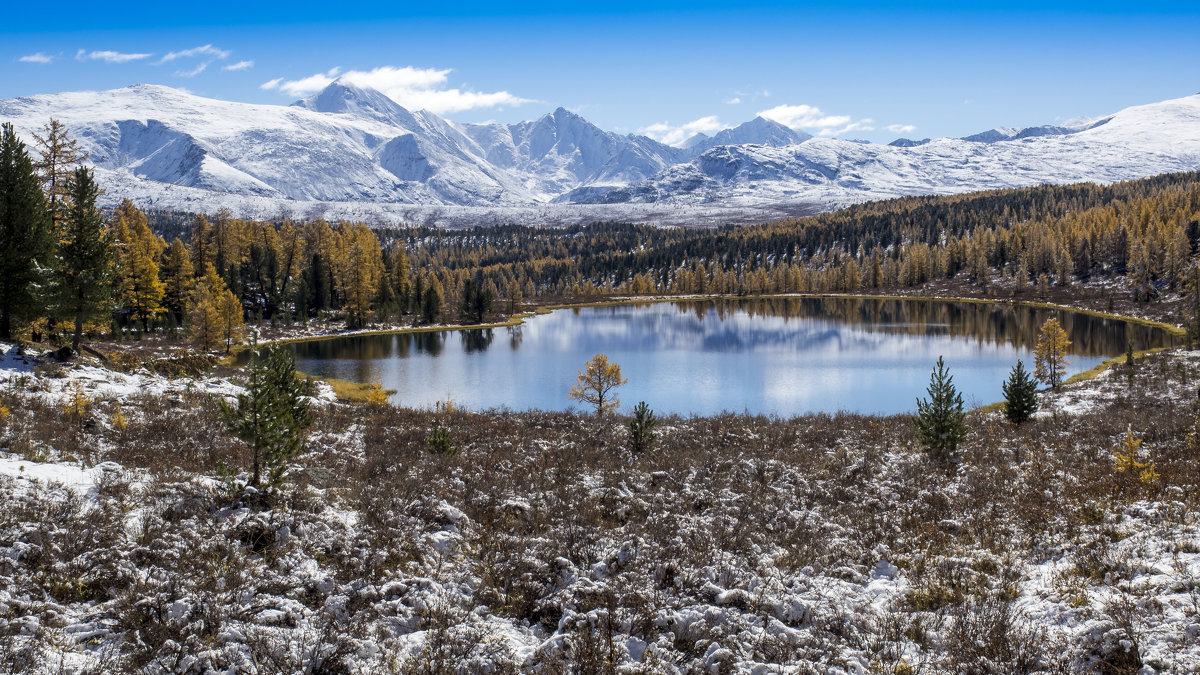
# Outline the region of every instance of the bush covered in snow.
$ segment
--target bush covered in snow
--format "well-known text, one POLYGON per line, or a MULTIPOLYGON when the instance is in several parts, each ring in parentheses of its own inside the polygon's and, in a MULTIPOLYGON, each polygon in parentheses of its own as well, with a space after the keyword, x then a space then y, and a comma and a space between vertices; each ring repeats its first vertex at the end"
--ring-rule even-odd
POLYGON ((935 461, 919 448, 910 418, 827 414, 784 419, 738 415, 659 419, 653 449, 636 455, 628 450, 628 419, 539 412, 423 411, 368 404, 323 403, 283 488, 268 494, 244 488, 247 452, 220 422, 217 404, 238 389, 218 379, 172 380, 144 373, 133 391, 113 385, 126 375, 81 366, 46 372, 13 367, 0 373, 0 449, 0 672, 675 673, 1193 672, 1200 667, 1200 415, 1194 398, 1199 359, 1174 351, 1041 396, 1041 412, 1018 428, 997 412, 969 414, 957 462, 935 461), (1138 458, 1156 468, 1151 480, 1119 470, 1113 458, 1132 431, 1141 441, 1138 458), (427 441, 433 429, 444 429, 457 454, 430 453, 427 441))

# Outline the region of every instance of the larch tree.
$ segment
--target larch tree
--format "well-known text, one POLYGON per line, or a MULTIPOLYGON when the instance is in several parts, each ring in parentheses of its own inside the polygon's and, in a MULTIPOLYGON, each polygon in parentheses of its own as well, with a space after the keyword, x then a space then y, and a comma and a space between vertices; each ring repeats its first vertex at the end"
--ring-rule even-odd
POLYGON ((1071 342, 1067 338, 1067 334, 1057 319, 1049 318, 1043 323, 1035 348, 1035 377, 1055 388, 1062 382, 1066 367, 1069 363, 1066 359, 1066 352, 1071 342))
POLYGON ((175 238, 165 252, 160 270, 164 285, 163 303, 166 309, 174 314, 176 323, 182 323, 191 292, 195 284, 194 270, 187 247, 179 238, 175 238))
POLYGON ((21 140, 16 136, 13 125, 5 123, 0 134, 0 339, 12 340, 14 320, 30 320, 41 312, 43 301, 37 287, 45 281, 44 271, 49 269, 53 250, 52 229, 44 197, 32 163, 21 140))
POLYGON ((230 346, 240 339, 243 322, 243 311, 240 303, 217 272, 214 265, 210 263, 206 265, 204 275, 198 279, 187 310, 191 336, 204 349, 211 349, 221 342, 225 343, 227 353, 230 346))
POLYGON ((54 282, 56 289, 58 314, 73 323, 72 349, 78 352, 85 322, 107 317, 112 309, 112 281, 115 272, 112 253, 114 247, 111 232, 105 225, 96 204, 99 191, 90 168, 77 167, 69 180, 64 215, 59 238, 54 282))
POLYGON ((141 323, 142 332, 148 331, 152 320, 163 310, 162 304, 165 294, 165 287, 160 278, 159 260, 163 247, 161 239, 150 230, 146 217, 130 200, 126 199, 117 207, 114 215, 115 219, 117 278, 118 301, 135 320, 141 323))
POLYGON ((570 399, 596 406, 596 416, 600 416, 619 407, 620 403, 614 392, 615 388, 627 383, 629 379, 623 378, 619 364, 610 361, 606 354, 597 354, 587 363, 585 371, 578 371, 576 383, 570 388, 568 395, 570 399))
POLYGON ((189 297, 187 306, 188 334, 199 349, 206 351, 213 349, 221 343, 221 316, 208 284, 201 282, 196 284, 189 297))
POLYGON ((940 356, 932 373, 927 391, 929 399, 917 399, 918 414, 914 421, 917 429, 919 441, 936 460, 944 461, 954 458, 958 446, 967 436, 963 399, 953 384, 952 377, 945 367, 943 358, 940 356))
POLYGON ((337 231, 339 242, 335 256, 335 266, 346 313, 348 328, 359 328, 366 325, 371 315, 372 302, 376 296, 384 271, 382 252, 375 234, 364 224, 358 223, 353 225, 342 224, 337 231))
POLYGON ((89 158, 89 154, 81 148, 77 140, 70 137, 66 126, 59 120, 52 118, 43 128, 44 136, 35 132, 33 135, 40 152, 40 159, 35 165, 47 198, 54 231, 59 230, 65 217, 65 211, 70 199, 70 186, 74 170, 89 158))

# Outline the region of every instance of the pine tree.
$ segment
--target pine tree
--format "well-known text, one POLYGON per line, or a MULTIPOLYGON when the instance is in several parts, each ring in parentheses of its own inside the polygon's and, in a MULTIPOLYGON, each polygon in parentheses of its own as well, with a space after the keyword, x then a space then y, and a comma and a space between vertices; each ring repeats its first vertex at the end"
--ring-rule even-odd
POLYGON ((640 454, 650 449, 655 441, 654 429, 658 424, 653 412, 645 402, 641 401, 633 409, 634 414, 629 424, 629 448, 635 454, 640 454))
POLYGON ((43 271, 49 268, 53 249, 52 229, 44 198, 25 146, 16 135, 12 125, 5 123, 0 134, 0 339, 12 340, 14 319, 31 320, 39 313, 44 303, 38 288, 44 280, 43 271))
POLYGON ((1004 412, 1007 419, 1018 425, 1029 419, 1038 409, 1038 402, 1036 394, 1036 382, 1024 368, 1022 360, 1018 360, 1011 372, 1009 378, 1002 386, 1005 401, 1004 412))
POLYGON ((230 431, 247 445, 251 452, 252 472, 251 485, 258 487, 265 470, 268 484, 274 486, 279 484, 291 461, 302 448, 303 431, 313 420, 305 394, 306 384, 296 376, 294 357, 286 348, 267 349, 264 355, 255 341, 252 347, 251 357, 246 369, 245 393, 237 395, 236 408, 221 400, 221 416, 230 431))
POLYGON ((67 200, 57 252, 55 279, 59 315, 74 322, 72 349, 78 351, 84 323, 111 313, 112 281, 114 274, 111 233, 104 225, 96 204, 99 191, 90 169, 80 167, 75 169, 68 183, 67 200))
POLYGON ((1066 350, 1071 343, 1067 338, 1067 333, 1056 318, 1048 318, 1042 327, 1035 348, 1035 377, 1055 388, 1061 383, 1065 373, 1065 367, 1070 364, 1066 359, 1066 350))
POLYGON ((967 434, 962 396, 953 385, 952 379, 945 367, 943 359, 940 355, 927 388, 929 399, 917 399, 918 415, 914 421, 918 432, 918 440, 932 456, 939 460, 948 460, 956 454, 958 445, 964 440, 967 434))
POLYGON ((421 315, 423 323, 434 323, 441 317, 443 309, 443 297, 441 284, 435 280, 431 280, 426 288, 422 298, 421 311, 421 315))

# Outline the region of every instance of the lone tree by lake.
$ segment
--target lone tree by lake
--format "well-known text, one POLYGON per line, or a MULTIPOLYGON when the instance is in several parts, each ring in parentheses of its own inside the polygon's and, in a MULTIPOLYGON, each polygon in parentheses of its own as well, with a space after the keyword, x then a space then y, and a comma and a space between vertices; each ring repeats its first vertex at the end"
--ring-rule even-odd
POLYGON ((1043 325, 1035 347, 1035 377, 1055 388, 1062 382, 1066 367, 1069 363, 1066 359, 1066 349, 1072 343, 1067 338, 1067 334, 1057 319, 1049 318, 1043 325))
POLYGON ((596 354, 586 365, 586 371, 579 371, 576 383, 571 388, 568 394, 570 399, 596 406, 596 416, 602 416, 605 412, 616 409, 621 403, 612 390, 627 383, 628 379, 622 377, 619 364, 609 362, 608 356, 604 354, 596 354))
POLYGON ((952 379, 945 367, 943 359, 940 355, 927 388, 929 400, 917 399, 918 415, 915 421, 920 442, 935 459, 942 460, 951 459, 956 453, 958 445, 965 439, 967 432, 962 396, 953 385, 952 379))

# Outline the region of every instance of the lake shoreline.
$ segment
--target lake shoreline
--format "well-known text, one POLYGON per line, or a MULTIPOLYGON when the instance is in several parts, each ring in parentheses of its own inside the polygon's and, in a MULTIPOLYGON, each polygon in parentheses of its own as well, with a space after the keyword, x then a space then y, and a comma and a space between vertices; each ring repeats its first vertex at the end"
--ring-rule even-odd
MULTIPOLYGON (((473 325, 437 325, 340 332, 272 340, 263 344, 299 345, 332 340, 432 333, 459 333, 525 325, 527 319, 548 314, 556 310, 650 305, 674 303, 721 302, 748 303, 768 301, 835 300, 859 301, 914 302, 945 304, 984 305, 1064 312, 1163 331, 1164 335, 1178 337, 1182 329, 1149 319, 1043 302, 1002 299, 918 295, 832 294, 787 293, 782 294, 742 295, 698 294, 670 296, 622 296, 572 302, 542 302, 526 311, 515 313, 505 320, 473 325)), ((330 377, 325 373, 317 378, 332 383, 343 400, 361 400, 380 386, 330 377)), ((1069 382, 1077 382, 1096 377, 1124 359, 1124 355, 1110 349, 1105 360, 1070 377, 1069 382)), ((1135 358, 1144 358, 1146 354, 1177 347, 1160 347, 1135 351, 1135 358)), ((984 403, 974 407, 984 411, 996 408, 997 403, 984 403)), ((794 415, 819 414, 820 410, 807 410, 794 415)), ((884 416, 895 413, 862 411, 862 414, 876 414, 884 416)), ((496 409, 496 405, 483 405, 480 410, 496 409)), ((710 413, 702 411, 690 414, 703 416, 710 413)))

